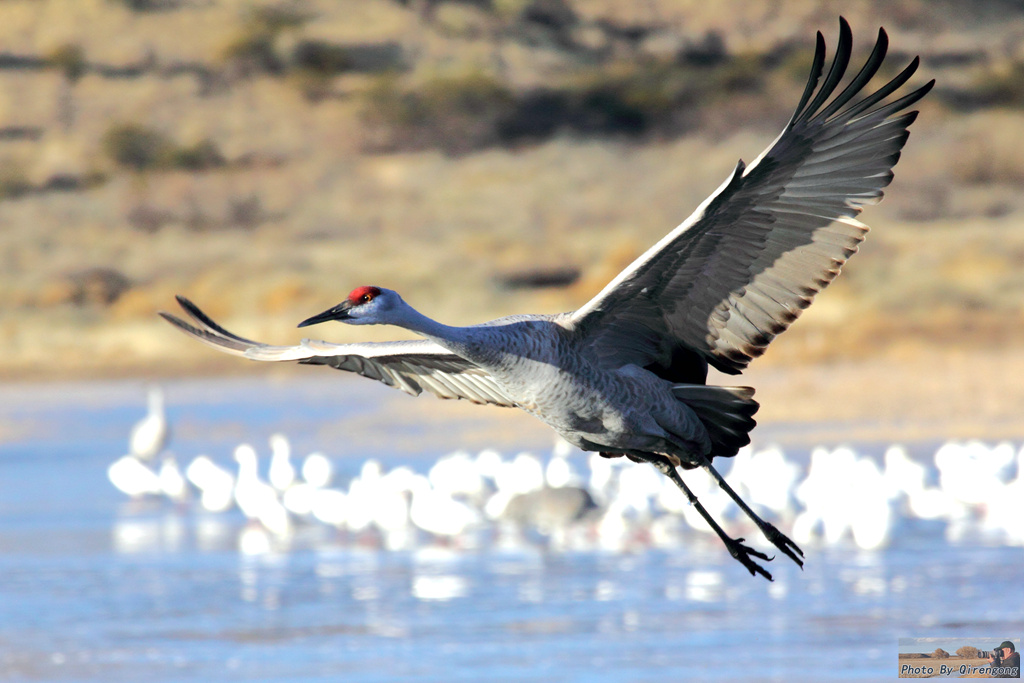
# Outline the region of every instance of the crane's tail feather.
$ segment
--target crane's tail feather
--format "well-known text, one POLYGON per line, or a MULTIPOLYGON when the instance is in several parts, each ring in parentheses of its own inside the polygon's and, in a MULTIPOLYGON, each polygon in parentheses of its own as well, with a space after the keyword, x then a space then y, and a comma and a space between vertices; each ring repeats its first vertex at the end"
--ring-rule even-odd
POLYGON ((730 457, 735 455, 739 449, 750 442, 749 433, 756 424, 753 416, 760 406, 753 397, 755 391, 749 387, 733 387, 682 384, 673 386, 673 394, 695 412, 707 430, 712 442, 712 457, 730 457))

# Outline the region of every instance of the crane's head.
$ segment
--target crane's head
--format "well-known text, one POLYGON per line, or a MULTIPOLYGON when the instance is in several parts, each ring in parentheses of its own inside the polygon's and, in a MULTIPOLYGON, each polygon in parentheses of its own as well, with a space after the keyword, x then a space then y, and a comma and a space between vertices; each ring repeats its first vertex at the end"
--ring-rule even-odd
POLYGON ((395 309, 402 301, 398 294, 394 291, 374 286, 362 286, 352 290, 344 301, 322 313, 311 317, 300 323, 297 327, 303 327, 333 320, 341 321, 350 324, 386 324, 388 320, 387 313, 395 309))

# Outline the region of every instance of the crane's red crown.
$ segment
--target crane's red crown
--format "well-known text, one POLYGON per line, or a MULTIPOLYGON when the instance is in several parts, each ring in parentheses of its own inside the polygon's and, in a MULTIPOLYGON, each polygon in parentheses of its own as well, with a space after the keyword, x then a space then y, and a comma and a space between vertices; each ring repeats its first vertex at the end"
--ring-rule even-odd
POLYGON ((381 294, 380 288, 373 286, 361 286, 351 291, 348 297, 348 301, 355 305, 368 303, 381 294))

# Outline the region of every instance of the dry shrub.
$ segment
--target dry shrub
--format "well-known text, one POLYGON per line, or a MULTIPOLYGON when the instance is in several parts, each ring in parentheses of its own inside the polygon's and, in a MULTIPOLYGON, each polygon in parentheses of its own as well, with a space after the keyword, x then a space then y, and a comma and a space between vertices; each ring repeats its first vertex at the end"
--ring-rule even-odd
POLYGON ((301 27, 310 17, 299 9, 296 3, 284 3, 279 5, 267 5, 250 9, 240 28, 226 43, 220 52, 220 59, 223 64, 230 67, 243 76, 259 73, 279 74, 284 69, 284 62, 275 50, 275 43, 279 35, 284 31, 301 27))
POLYGON ((106 155, 119 165, 135 171, 142 171, 154 168, 164 163, 171 150, 171 143, 163 134, 153 129, 137 124, 114 124, 104 135, 101 144, 106 155))
POLYGON ((764 83, 760 59, 749 55, 728 59, 709 67, 659 60, 617 62, 593 67, 566 78, 556 85, 519 94, 513 113, 502 123, 501 140, 512 142, 522 139, 540 139, 565 130, 584 135, 642 136, 673 137, 690 131, 698 124, 707 108, 738 94, 757 92, 764 83))
POLYGON ((87 66, 83 49, 79 45, 72 43, 65 43, 52 50, 45 58, 46 62, 52 67, 60 69, 69 81, 75 82, 85 73, 87 66))
POLYGON ((971 646, 962 646, 956 650, 956 654, 960 657, 968 659, 977 659, 982 657, 982 653, 978 648, 971 646))
POLYGON ((938 648, 931 654, 931 658, 936 659, 947 659, 950 657, 949 653, 944 650, 940 648, 938 648))
POLYGON ((52 306, 64 304, 72 304, 76 306, 110 306, 131 289, 132 283, 129 278, 119 271, 111 268, 98 267, 80 270, 48 282, 40 289, 36 299, 38 306, 52 306))
POLYGON ((482 71, 471 70, 460 74, 447 74, 430 77, 414 87, 406 86, 396 75, 386 75, 377 79, 365 96, 362 117, 368 132, 367 147, 380 149, 420 149, 437 147, 450 154, 459 154, 498 142, 497 126, 515 101, 509 89, 496 78, 482 71))
POLYGON ((303 40, 297 44, 292 53, 289 66, 289 79, 303 94, 305 98, 311 102, 318 102, 330 94, 332 82, 335 76, 351 68, 352 61, 345 46, 332 44, 321 41, 303 40))
POLYGON ((694 84, 685 72, 670 65, 657 63, 638 65, 624 63, 593 71, 577 81, 568 83, 565 89, 565 120, 576 132, 601 134, 614 133, 641 134, 656 126, 672 127, 679 121, 678 115, 697 99, 694 84))
POLYGON ((331 90, 335 77, 348 73, 376 74, 402 71, 405 67, 405 53, 400 43, 393 41, 385 41, 370 43, 352 43, 340 44, 320 40, 304 39, 297 43, 291 51, 286 67, 290 81, 297 87, 310 102, 317 102, 332 94, 331 90))
POLYGON ((220 51, 219 60, 231 68, 236 74, 245 76, 260 72, 275 74, 280 72, 282 68, 282 63, 275 51, 273 37, 264 33, 251 33, 244 30, 229 39, 220 51))
POLYGON ((338 74, 350 68, 351 62, 347 48, 342 45, 313 40, 303 40, 296 45, 292 53, 291 61, 293 68, 331 75, 338 74))
POLYGON ((226 162, 217 145, 209 139, 204 139, 190 146, 178 146, 169 138, 157 130, 138 124, 130 123, 114 124, 105 134, 102 141, 102 147, 106 155, 119 165, 134 171, 143 171, 159 169, 181 169, 191 171, 203 171, 223 166, 226 162))
POLYGON ((761 58, 751 55, 730 58, 711 67, 695 66, 670 60, 619 61, 582 69, 548 86, 518 91, 484 70, 434 76, 413 83, 392 73, 379 78, 364 94, 362 119, 366 130, 365 147, 376 151, 415 150, 435 147, 454 155, 489 146, 537 142, 567 132, 586 136, 673 137, 693 129, 706 109, 739 93, 759 93, 763 83, 761 58))
POLYGON ((203 171, 221 167, 225 165, 226 161, 218 146, 212 140, 204 139, 192 145, 173 148, 168 152, 168 166, 190 171, 203 171))

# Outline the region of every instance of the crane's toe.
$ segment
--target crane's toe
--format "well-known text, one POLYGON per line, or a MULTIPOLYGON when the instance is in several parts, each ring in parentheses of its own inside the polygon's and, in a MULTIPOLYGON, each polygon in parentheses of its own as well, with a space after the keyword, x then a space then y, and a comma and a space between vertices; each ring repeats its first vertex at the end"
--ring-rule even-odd
POLYGON ((766 523, 761 529, 765 537, 788 557, 791 559, 802 569, 804 564, 803 559, 804 553, 792 540, 770 523, 766 523))
POLYGON ((752 556, 765 561, 771 561, 775 558, 769 556, 743 544, 744 538, 733 539, 729 538, 722 538, 723 541, 732 556, 738 561, 754 576, 760 574, 768 580, 773 581, 771 574, 750 558, 752 556))

